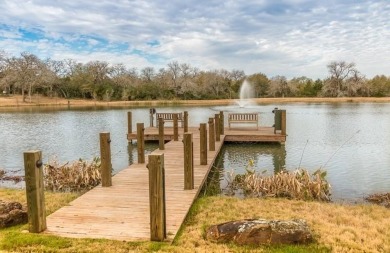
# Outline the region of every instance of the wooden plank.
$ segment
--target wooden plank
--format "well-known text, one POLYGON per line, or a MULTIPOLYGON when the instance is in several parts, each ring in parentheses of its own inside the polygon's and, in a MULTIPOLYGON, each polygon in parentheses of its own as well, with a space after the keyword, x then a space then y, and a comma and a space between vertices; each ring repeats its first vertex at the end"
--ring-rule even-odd
POLYGON ((165 195, 165 183, 164 160, 164 153, 159 155, 149 155, 149 161, 148 165, 149 173, 149 191, 150 213, 150 237, 152 241, 163 241, 166 237, 166 218, 165 195))
POLYGON ((214 124, 215 130, 215 138, 218 143, 220 140, 220 133, 221 133, 220 129, 220 125, 219 114, 215 114, 215 120, 214 124))
POLYGON ((179 115, 175 114, 173 116, 173 121, 174 135, 173 133, 174 137, 174 141, 178 141, 178 116, 179 115))
POLYGON ((110 137, 110 133, 108 132, 102 132, 104 133, 100 133, 100 146, 101 166, 101 170, 102 186, 105 187, 110 187, 112 184, 112 169, 111 158, 111 154, 110 141, 111 143, 110 137))
POLYGON ((188 132, 188 127, 189 129, 188 122, 188 111, 184 111, 184 133, 187 132, 188 132))
POLYGON ((201 123, 200 126, 200 165, 207 165, 207 127, 206 123, 201 123))
POLYGON ((214 120, 213 118, 209 118, 208 125, 209 123, 209 150, 211 151, 215 151, 215 135, 214 120))
POLYGON ((127 114, 127 118, 128 128, 127 126, 128 130, 128 134, 131 134, 132 132, 132 113, 130 110, 127 114))
POLYGON ((160 150, 164 150, 165 148, 164 131, 164 119, 162 118, 158 118, 158 123, 159 121, 158 125, 159 135, 159 148, 160 150))
POLYGON ((193 146, 193 135, 194 134, 186 132, 188 133, 184 133, 183 141, 184 147, 184 188, 185 190, 189 190, 194 189, 194 171, 193 166, 194 164, 193 159, 194 161, 193 146))
POLYGON ((145 163, 145 146, 144 127, 144 123, 137 123, 137 151, 138 163, 141 164, 145 163))
POLYGON ((286 110, 281 110, 281 133, 282 135, 286 135, 286 110))
POLYGON ((43 172, 42 167, 42 151, 29 151, 24 153, 24 161, 25 175, 26 191, 28 214, 28 218, 29 232, 38 233, 44 231, 46 228, 45 202, 44 193, 43 172))

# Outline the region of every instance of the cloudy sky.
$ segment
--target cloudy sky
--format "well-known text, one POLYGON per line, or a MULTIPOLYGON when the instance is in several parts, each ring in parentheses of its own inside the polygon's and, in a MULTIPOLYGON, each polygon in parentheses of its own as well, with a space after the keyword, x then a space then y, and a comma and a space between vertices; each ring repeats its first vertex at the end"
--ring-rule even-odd
POLYGON ((229 70, 235 69, 244 70, 247 75, 262 72, 268 76, 283 75, 289 78, 303 76, 314 78, 323 78, 327 76, 326 66, 329 62, 342 60, 356 63, 358 70, 370 78, 378 74, 390 75, 390 0, 371 1, 349 0, 244 0, 148 0, 65 0, 0 0, 0 49, 11 55, 19 56, 24 50, 33 53, 43 59, 47 57, 58 60, 71 58, 81 62, 97 60, 123 64, 140 69, 147 66, 157 68, 165 67, 170 62, 188 63, 203 70, 219 69, 223 68, 229 70))

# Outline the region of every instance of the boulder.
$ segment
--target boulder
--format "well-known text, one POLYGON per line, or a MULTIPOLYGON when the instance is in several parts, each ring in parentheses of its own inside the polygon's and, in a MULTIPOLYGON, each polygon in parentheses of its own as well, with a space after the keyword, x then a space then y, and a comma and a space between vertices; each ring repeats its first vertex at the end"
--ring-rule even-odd
POLYGON ((212 226, 207 229, 206 238, 211 241, 218 242, 233 242, 240 245, 253 244, 257 245, 281 244, 306 244, 312 242, 312 235, 308 226, 305 220, 298 219, 294 220, 276 220, 254 219, 248 219, 246 220, 232 221, 212 226))
POLYGON ((28 216, 27 212, 19 202, 6 202, 0 201, 0 228, 3 228, 12 226, 20 224, 24 224, 28 222, 28 216))

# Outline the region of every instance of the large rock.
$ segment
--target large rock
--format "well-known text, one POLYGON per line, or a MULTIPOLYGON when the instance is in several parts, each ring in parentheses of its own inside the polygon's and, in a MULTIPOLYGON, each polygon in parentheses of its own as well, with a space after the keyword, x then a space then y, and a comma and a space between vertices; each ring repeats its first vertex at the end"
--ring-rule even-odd
POLYGON ((24 224, 28 222, 28 217, 27 212, 20 203, 16 202, 4 202, 0 201, 0 228, 8 227, 20 224, 24 224))
POLYGON ((211 226, 208 228, 206 236, 208 240, 218 242, 234 242, 241 245, 248 244, 305 244, 312 241, 312 235, 306 221, 300 219, 283 221, 279 220, 251 219, 246 220, 233 221, 211 226))

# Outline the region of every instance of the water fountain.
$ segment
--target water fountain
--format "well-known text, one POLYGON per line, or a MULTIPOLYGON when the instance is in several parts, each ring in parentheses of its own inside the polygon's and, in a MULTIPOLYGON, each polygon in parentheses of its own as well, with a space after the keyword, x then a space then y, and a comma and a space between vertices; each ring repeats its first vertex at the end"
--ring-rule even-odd
POLYGON ((240 88, 240 94, 239 101, 237 102, 240 108, 242 108, 252 104, 252 100, 250 99, 254 98, 254 90, 250 82, 245 79, 240 88))
POLYGON ((231 105, 223 106, 216 106, 211 108, 211 109, 216 111, 235 112, 249 112, 253 111, 255 112, 259 112, 260 110, 259 106, 253 100, 254 97, 255 99, 255 93, 254 89, 252 85, 249 81, 245 79, 241 85, 241 86, 239 90, 239 99, 234 101, 233 101, 231 105))

